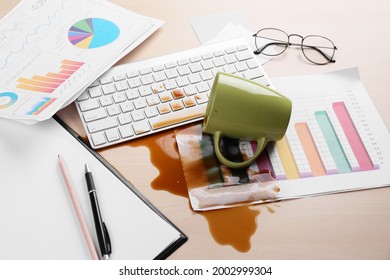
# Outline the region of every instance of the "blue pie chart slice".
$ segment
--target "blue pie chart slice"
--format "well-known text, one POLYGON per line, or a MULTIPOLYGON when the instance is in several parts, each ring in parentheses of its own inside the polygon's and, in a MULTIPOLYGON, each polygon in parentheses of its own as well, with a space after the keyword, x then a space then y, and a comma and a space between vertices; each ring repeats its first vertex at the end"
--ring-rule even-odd
POLYGON ((120 31, 117 25, 110 21, 104 19, 98 18, 87 18, 77 22, 71 26, 68 32, 68 39, 74 46, 85 49, 90 49, 97 48, 108 45, 113 42, 119 37, 120 31))

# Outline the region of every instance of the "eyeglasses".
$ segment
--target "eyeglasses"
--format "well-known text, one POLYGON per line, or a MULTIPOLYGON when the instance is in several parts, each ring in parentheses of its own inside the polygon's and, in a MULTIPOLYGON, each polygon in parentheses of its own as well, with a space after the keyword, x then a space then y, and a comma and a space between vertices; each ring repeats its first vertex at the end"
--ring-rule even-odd
POLYGON ((329 63, 334 63, 335 61, 333 58, 337 48, 331 40, 325 37, 316 35, 309 35, 305 37, 297 34, 290 34, 290 35, 283 31, 275 28, 265 28, 260 30, 254 35, 255 39, 256 50, 253 54, 262 54, 268 56, 276 56, 281 54, 290 46, 296 46, 300 47, 306 59, 315 64, 323 65, 329 63), (290 42, 290 37, 298 37, 302 39, 300 44, 290 42))

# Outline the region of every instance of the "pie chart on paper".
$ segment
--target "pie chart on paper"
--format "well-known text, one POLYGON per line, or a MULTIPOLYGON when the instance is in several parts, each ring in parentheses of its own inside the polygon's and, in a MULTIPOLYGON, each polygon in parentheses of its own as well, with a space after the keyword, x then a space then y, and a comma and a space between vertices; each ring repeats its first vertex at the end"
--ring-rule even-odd
POLYGON ((68 32, 68 38, 71 43, 75 46, 84 49, 90 49, 102 47, 109 44, 113 42, 119 37, 120 31, 117 25, 110 21, 100 18, 87 18, 77 22, 71 26, 68 32))

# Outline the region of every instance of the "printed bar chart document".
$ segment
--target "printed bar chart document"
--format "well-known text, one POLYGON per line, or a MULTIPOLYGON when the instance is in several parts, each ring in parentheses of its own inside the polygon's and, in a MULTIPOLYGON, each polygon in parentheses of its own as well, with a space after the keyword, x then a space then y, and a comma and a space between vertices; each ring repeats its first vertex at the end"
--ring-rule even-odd
POLYGON ((93 171, 95 186, 99 193, 99 205, 109 232, 112 250, 110 257, 114 260, 125 259, 164 259, 185 242, 186 236, 138 193, 136 189, 93 151, 89 150, 80 140, 76 138, 54 119, 27 126, 18 122, 0 118, 0 176, 1 180, 0 195, 0 214, 2 222, 0 237, 3 242, 0 252, 0 260, 33 259, 90 259, 89 251, 58 165, 58 154, 66 163, 68 172, 72 180, 74 189, 91 235, 97 247, 97 240, 85 177, 85 163, 93 171))
MULTIPOLYGON (((252 204, 292 198, 390 186, 390 135, 368 94, 360 81, 357 68, 353 68, 319 75, 272 78, 275 88, 290 99, 293 105, 291 119, 285 135, 281 140, 269 143, 258 159, 246 171, 248 179, 264 172, 272 174, 277 181, 278 193, 260 201, 252 201, 254 196, 249 196, 252 204)), ((221 197, 227 193, 230 195, 229 199, 235 198, 232 194, 238 193, 246 199, 247 194, 241 195, 241 191, 245 186, 249 189, 257 184, 256 180, 243 181, 216 160, 212 160, 200 153, 195 157, 198 150, 207 150, 209 155, 213 149, 213 143, 204 141, 205 136, 198 124, 188 132, 176 132, 176 137, 189 192, 192 207, 196 210, 206 210, 210 208, 200 206, 201 195, 206 194, 204 200, 210 199, 211 193, 220 199, 211 206, 224 204, 221 197), (185 150, 191 151, 191 166, 186 161, 185 150), (213 188, 217 184, 226 186, 218 189, 213 188), (192 168, 196 163, 198 168, 192 168)), ((251 158, 256 148, 256 142, 240 141, 239 148, 243 158, 251 158)))
POLYGON ((163 24, 163 21, 143 16, 126 10, 107 1, 97 0, 71 0, 45 1, 23 0, 6 16, 0 22, 0 117, 9 118, 31 123, 48 119, 64 106, 69 104, 77 98, 80 93, 110 67, 146 39, 163 24))

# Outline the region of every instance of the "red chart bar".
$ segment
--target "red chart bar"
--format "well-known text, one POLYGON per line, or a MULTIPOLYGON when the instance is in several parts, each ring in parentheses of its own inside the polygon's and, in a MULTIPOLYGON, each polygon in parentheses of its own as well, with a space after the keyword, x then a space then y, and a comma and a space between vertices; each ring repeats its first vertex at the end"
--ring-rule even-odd
POLYGON ((347 109, 344 102, 336 102, 332 104, 333 108, 350 145, 353 152, 357 160, 361 170, 370 170, 374 169, 373 163, 363 143, 357 130, 347 109))
MULTIPOLYGON (((256 161, 259 171, 267 171, 274 175, 275 176, 274 170, 273 170, 271 162, 266 148, 265 147, 262 153, 261 153, 259 157, 256 161)), ((251 145, 253 152, 255 152, 257 148, 257 142, 253 141, 251 141, 251 145)))

